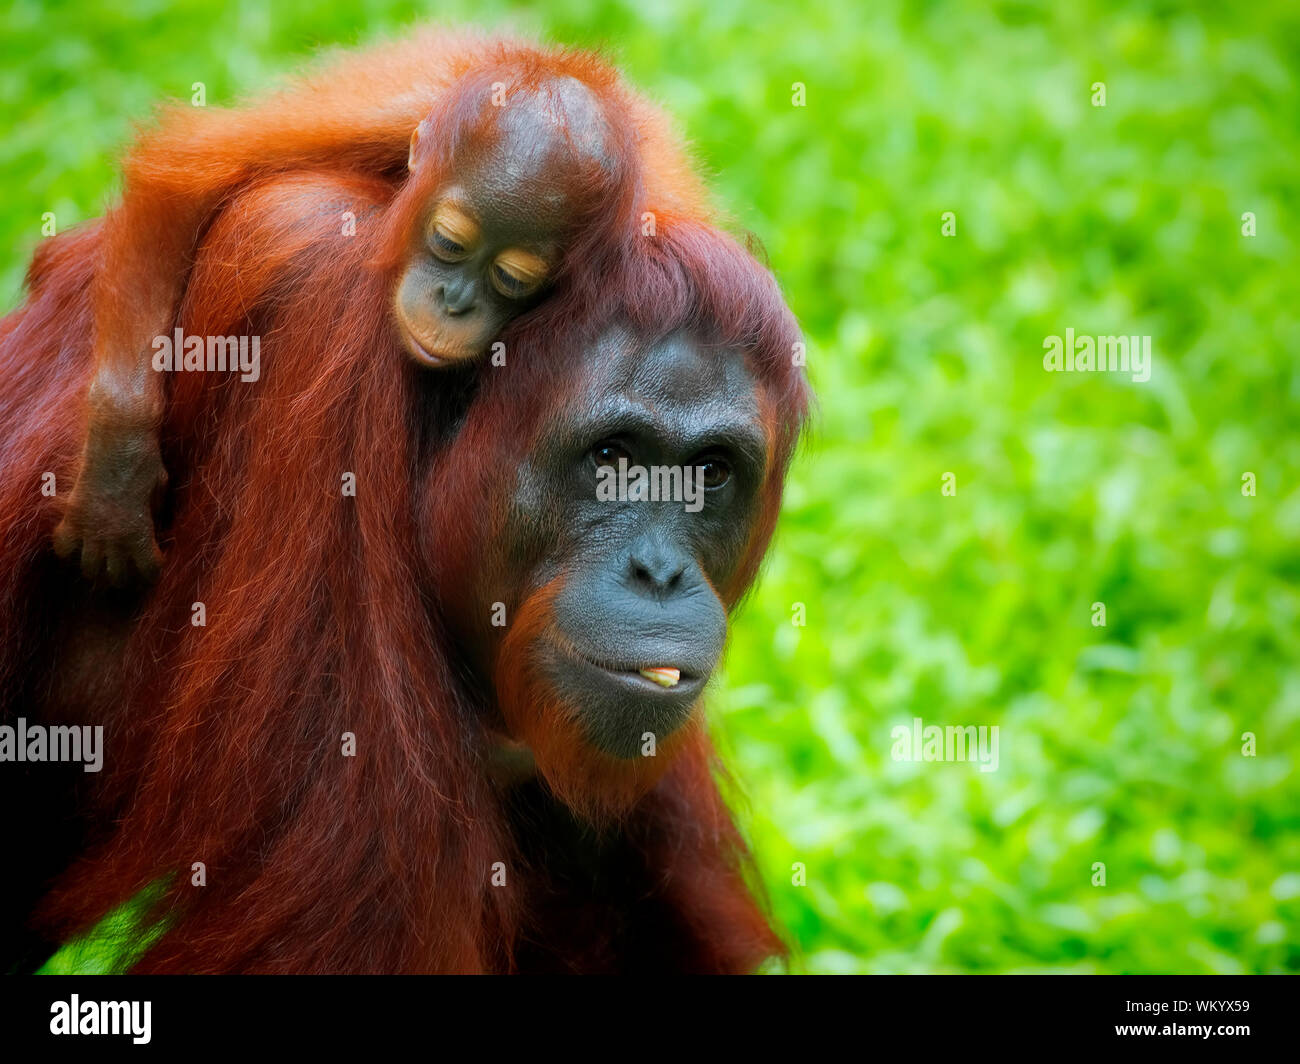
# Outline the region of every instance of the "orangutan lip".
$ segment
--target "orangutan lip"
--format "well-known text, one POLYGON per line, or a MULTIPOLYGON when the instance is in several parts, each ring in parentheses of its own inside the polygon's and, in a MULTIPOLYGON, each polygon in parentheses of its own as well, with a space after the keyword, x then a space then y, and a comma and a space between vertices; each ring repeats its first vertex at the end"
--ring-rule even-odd
POLYGON ((673 695, 677 696, 694 693, 704 685, 699 677, 689 676, 679 671, 678 681, 671 683, 662 683, 645 675, 640 669, 631 670, 611 669, 605 668, 605 672, 615 678, 621 683, 629 687, 654 694, 673 695))
POLYGON ((575 661, 600 671, 614 678, 620 683, 636 690, 677 694, 693 692, 703 686, 703 678, 687 670, 662 664, 638 665, 617 664, 599 661, 573 648, 569 654, 575 661), (644 671, 663 671, 677 674, 676 679, 669 684, 645 675, 644 671))
POLYGON ((441 366, 446 364, 449 360, 431 353, 414 335, 410 329, 403 325, 403 332, 410 345, 414 347, 420 356, 431 366, 441 366))

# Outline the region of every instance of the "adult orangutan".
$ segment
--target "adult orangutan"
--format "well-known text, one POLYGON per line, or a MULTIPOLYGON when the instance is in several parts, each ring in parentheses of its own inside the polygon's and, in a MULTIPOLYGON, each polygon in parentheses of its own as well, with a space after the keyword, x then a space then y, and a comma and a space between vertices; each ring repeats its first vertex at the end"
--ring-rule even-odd
POLYGON ((265 371, 255 388, 211 373, 175 375, 159 439, 172 484, 159 523, 173 560, 143 598, 97 588, 63 569, 47 553, 62 501, 41 487, 65 482, 79 462, 83 392, 96 367, 86 343, 102 229, 52 240, 33 264, 30 300, 0 330, 0 615, 0 699, 6 720, 105 725, 104 771, 63 776, 54 765, 0 765, 8 808, 24 809, 11 843, 24 860, 0 885, 0 912, 33 916, 7 943, 6 963, 22 967, 152 886, 162 933, 135 963, 138 972, 748 971, 783 949, 746 884, 747 854, 719 793, 698 699, 721 650, 726 615, 752 581, 771 534, 787 461, 806 410, 805 380, 790 355, 798 334, 771 277, 725 236, 683 219, 620 249, 591 305, 548 300, 508 329, 509 364, 469 371, 448 389, 412 367, 391 325, 391 275, 366 263, 400 261, 412 205, 374 177, 310 174, 265 181, 244 190, 212 221, 188 279, 177 323, 189 335, 247 332, 265 337, 265 371), (596 499, 595 470, 617 458, 707 470, 705 507, 596 499), (342 246, 320 238, 335 220, 300 205, 339 195, 379 220, 342 246), (493 768, 513 748, 536 766, 510 780, 493 768), (644 678, 641 670, 679 677, 670 688, 644 678))
MULTIPOLYGON (((127 157, 124 201, 105 221, 92 288, 94 358, 81 463, 54 541, 60 555, 79 555, 84 573, 122 586, 136 573, 152 578, 161 561, 152 518, 167 480, 157 438, 167 397, 162 374, 151 370, 156 337, 170 338, 195 248, 221 209, 245 190, 288 177, 296 181, 297 213, 318 211, 334 222, 316 235, 336 247, 355 226, 376 221, 356 215, 347 188, 330 190, 328 181, 362 181, 377 210, 400 198, 403 206, 383 218, 392 231, 381 267, 393 286, 384 296, 393 331, 418 365, 433 369, 478 357, 507 322, 549 294, 571 308, 590 305, 622 244, 639 237, 642 211, 701 212, 704 197, 660 113, 623 87, 615 71, 592 55, 434 31, 408 41, 348 56, 259 104, 235 110, 174 107, 127 157)), ((271 263, 240 279, 242 296, 255 298, 276 267, 271 263)), ((278 206, 287 209, 289 192, 281 187, 278 206)))

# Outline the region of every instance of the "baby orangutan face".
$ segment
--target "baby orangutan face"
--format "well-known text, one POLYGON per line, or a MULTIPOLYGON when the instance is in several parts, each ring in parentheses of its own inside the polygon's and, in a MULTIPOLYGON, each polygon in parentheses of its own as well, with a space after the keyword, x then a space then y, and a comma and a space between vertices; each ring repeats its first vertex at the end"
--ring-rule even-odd
MULTIPOLYGON (((402 340, 411 356, 422 366, 437 367, 480 357, 507 323, 542 298, 553 276, 578 206, 571 187, 576 170, 599 156, 604 137, 592 134, 591 125, 602 131, 604 117, 577 82, 555 89, 523 95, 503 108, 489 108, 498 127, 489 142, 460 153, 470 158, 456 160, 450 180, 436 193, 423 230, 415 235, 411 258, 397 289, 395 309, 402 340), (573 136, 574 122, 584 127, 573 136)), ((419 129, 411 145, 411 169, 419 165, 419 129)))

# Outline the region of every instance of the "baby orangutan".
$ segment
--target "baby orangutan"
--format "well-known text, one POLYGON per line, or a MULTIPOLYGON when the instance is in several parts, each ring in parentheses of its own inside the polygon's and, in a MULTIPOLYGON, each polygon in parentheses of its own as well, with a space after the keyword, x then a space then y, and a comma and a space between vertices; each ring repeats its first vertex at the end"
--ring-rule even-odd
MULTIPOLYGON (((415 234, 410 258, 396 291, 395 311, 404 344, 417 362, 432 367, 479 357, 505 325, 544 294, 563 257, 564 241, 583 214, 586 197, 582 177, 611 169, 610 130, 590 93, 575 81, 548 85, 546 94, 532 94, 512 108, 501 110, 487 140, 456 154, 450 181, 438 188, 426 227, 415 234)), ((411 140, 409 167, 414 173, 421 167, 421 133, 418 127, 411 140)))

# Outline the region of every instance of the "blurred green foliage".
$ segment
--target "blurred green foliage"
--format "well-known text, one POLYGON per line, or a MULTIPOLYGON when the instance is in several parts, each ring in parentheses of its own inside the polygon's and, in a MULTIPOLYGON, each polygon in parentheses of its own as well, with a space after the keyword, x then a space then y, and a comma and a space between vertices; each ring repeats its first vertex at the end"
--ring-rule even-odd
POLYGON ((10 2, 0 40, 0 92, 9 115, 0 147, 0 296, 12 307, 45 210, 65 226, 101 213, 114 198, 116 155, 154 103, 203 81, 211 104, 266 87, 322 45, 361 43, 427 17, 536 30, 559 42, 604 46, 632 79, 679 116, 734 222, 757 233, 806 331, 821 414, 793 475, 778 539, 763 582, 741 615, 712 705, 775 911, 798 946, 795 971, 1279 972, 1300 970, 1300 434, 1300 315, 1296 242, 1300 10, 1286 0, 1247 5, 1136 3, 782 3, 681 0, 550 0, 532 7, 493 0, 285 2, 119 0, 115 4, 10 2), (1118 374, 1045 374, 1042 338, 1065 331, 1152 335, 1155 369, 1145 385, 1118 374), (917 716, 928 724, 1000 726, 1000 769, 892 761, 890 729, 917 716), (956 212, 956 236, 940 235, 943 211, 956 212), (1107 627, 1091 625, 1093 602, 1106 604, 1107 627), (1257 736, 1257 757, 1242 756, 1242 733, 1257 736), (806 107, 792 107, 792 83, 806 85, 806 107), (1257 474, 1257 496, 1242 496, 1245 471, 1257 474), (943 473, 956 474, 957 495, 940 494, 943 473), (1092 885, 1094 862, 1105 862, 1106 886, 1092 885), (1091 105, 1097 81, 1106 83, 1106 106, 1091 105), (806 866, 806 886, 791 885, 794 863, 806 866), (1241 234, 1249 210, 1258 235, 1241 234))

